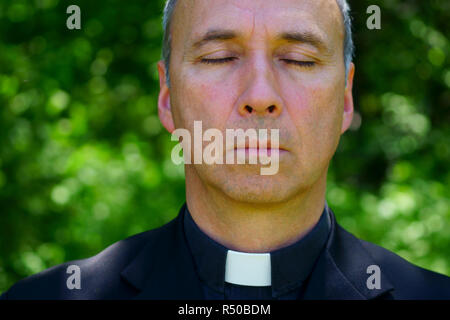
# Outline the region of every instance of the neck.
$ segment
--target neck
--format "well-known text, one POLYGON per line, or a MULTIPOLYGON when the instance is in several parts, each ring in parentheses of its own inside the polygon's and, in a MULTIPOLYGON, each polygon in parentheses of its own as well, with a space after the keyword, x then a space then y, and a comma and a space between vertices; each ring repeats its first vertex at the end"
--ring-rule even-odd
POLYGON ((186 195, 187 204, 192 217, 201 230, 217 242, 232 250, 253 253, 259 253, 270 252, 289 245, 297 241, 310 231, 318 221, 323 211, 325 204, 325 196, 327 169, 316 182, 292 198, 282 202, 257 204, 238 201, 229 197, 220 190, 203 183, 196 174, 186 168, 186 195))

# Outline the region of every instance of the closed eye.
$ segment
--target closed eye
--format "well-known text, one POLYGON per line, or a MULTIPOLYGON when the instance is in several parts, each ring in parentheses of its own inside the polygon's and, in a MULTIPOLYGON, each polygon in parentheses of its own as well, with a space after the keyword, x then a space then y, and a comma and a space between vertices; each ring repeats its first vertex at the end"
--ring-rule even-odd
POLYGON ((225 57, 227 58, 213 59, 208 59, 204 58, 200 60, 201 63, 208 64, 221 64, 233 61, 238 58, 234 57, 225 57))
POLYGON ((305 67, 309 68, 315 66, 316 64, 315 62, 311 61, 301 61, 286 59, 282 59, 285 63, 290 64, 296 65, 301 67, 305 67))
MULTIPOLYGON (((237 59, 236 57, 225 57, 227 58, 213 59, 208 59, 204 58, 200 60, 201 63, 208 64, 222 64, 233 61, 237 59)), ((302 67, 311 67, 315 66, 316 63, 312 61, 300 61, 288 59, 282 59, 285 63, 290 64, 291 64, 302 67)))

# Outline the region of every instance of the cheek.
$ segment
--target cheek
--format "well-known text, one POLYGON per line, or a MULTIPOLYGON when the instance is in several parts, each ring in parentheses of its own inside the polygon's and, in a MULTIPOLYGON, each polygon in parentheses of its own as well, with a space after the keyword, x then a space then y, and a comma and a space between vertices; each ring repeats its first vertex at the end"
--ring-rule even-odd
POLYGON ((341 95, 343 100, 343 92, 339 96, 339 91, 336 85, 317 84, 299 86, 284 95, 289 99, 285 101, 290 118, 298 133, 299 143, 299 149, 302 153, 306 150, 311 150, 307 154, 319 156, 320 152, 318 153, 313 151, 321 150, 324 152, 332 152, 338 139, 340 130, 339 125, 342 118, 340 111, 342 102, 339 100, 341 95))
POLYGON ((203 81, 194 77, 190 77, 188 81, 184 81, 179 91, 177 105, 180 110, 181 115, 187 125, 191 124, 195 121, 202 120, 204 124, 204 127, 213 128, 222 128, 234 106, 233 99, 233 90, 224 84, 210 83, 203 81))
POLYGON ((337 85, 316 84, 314 85, 300 86, 291 96, 294 96, 289 103, 297 110, 293 112, 292 116, 298 121, 315 130, 325 129, 338 119, 340 110, 343 105, 343 91, 339 93, 337 85))

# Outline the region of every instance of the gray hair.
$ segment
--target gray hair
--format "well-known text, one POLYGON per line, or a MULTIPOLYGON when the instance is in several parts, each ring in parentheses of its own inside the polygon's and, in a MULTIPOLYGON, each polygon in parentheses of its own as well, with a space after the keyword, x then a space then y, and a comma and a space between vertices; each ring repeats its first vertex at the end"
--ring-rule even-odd
MULTIPOLYGON (((162 58, 165 64, 166 76, 166 83, 169 88, 170 86, 170 82, 169 69, 171 53, 171 23, 174 10, 178 0, 167 0, 165 5, 163 17, 163 28, 164 32, 162 48, 162 58)), ((352 25, 350 13, 350 7, 347 0, 336 0, 342 14, 344 25, 344 53, 345 75, 346 80, 349 71, 350 65, 352 61, 354 53, 354 46, 352 36, 352 25)))

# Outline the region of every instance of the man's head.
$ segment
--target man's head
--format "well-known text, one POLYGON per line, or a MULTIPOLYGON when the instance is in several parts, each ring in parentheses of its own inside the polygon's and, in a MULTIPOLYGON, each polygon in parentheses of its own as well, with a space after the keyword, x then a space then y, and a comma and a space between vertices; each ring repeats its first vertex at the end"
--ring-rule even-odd
POLYGON ((338 0, 172 0, 166 4, 164 24, 167 28, 164 43, 164 60, 158 64, 161 87, 158 104, 161 122, 170 133, 176 128, 185 128, 193 132, 194 121, 202 121, 204 130, 215 127, 224 133, 226 129, 280 129, 280 148, 279 173, 273 176, 258 176, 259 166, 237 165, 192 165, 186 167, 186 179, 222 192, 232 199, 252 203, 273 203, 285 201, 308 189, 319 182, 323 184, 330 161, 336 150, 340 137, 349 127, 353 116, 352 84, 354 69, 351 59, 353 49, 347 2, 338 0))
MULTIPOLYGON (((163 16, 163 30, 164 32, 162 50, 162 57, 165 64, 166 72, 166 83, 170 88, 170 78, 169 71, 170 67, 171 45, 171 35, 170 28, 173 15, 176 5, 179 0, 167 0, 165 6, 163 16)), ((350 13, 350 8, 346 0, 336 0, 337 3, 341 12, 344 24, 344 63, 346 70, 346 78, 347 76, 354 53, 354 46, 352 36, 352 25, 350 13)))

